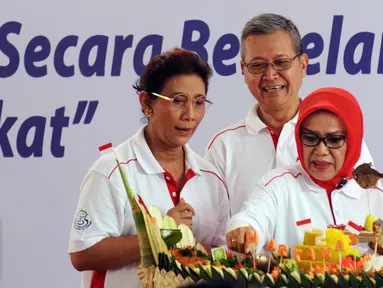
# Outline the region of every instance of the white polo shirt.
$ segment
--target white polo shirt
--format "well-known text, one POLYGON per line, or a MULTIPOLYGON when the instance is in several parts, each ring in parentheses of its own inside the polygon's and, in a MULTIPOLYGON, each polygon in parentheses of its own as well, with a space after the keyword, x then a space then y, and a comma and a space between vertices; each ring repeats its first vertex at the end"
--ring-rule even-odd
MULTIPOLYGON (((139 194, 148 208, 152 205, 158 207, 164 215, 175 205, 173 201, 175 196, 182 198, 194 208, 196 213, 193 217, 193 231, 197 241, 207 245, 222 245, 226 243, 225 233, 227 228, 229 217, 229 206, 225 184, 213 166, 185 145, 186 165, 189 169, 186 175, 187 180, 179 195, 176 195, 177 191, 170 191, 172 176, 162 168, 151 153, 144 136, 144 127, 142 127, 137 134, 118 146, 115 150, 134 193, 139 194)), ((132 235, 137 235, 130 205, 112 152, 100 157, 90 168, 83 181, 76 214, 70 236, 69 252, 76 252, 84 250, 94 245, 105 238, 132 235)), ((103 273, 105 277, 99 277, 104 284, 96 287, 142 287, 137 276, 137 269, 138 262, 120 269, 103 273)), ((93 271, 84 271, 81 287, 88 288, 91 282, 93 271)))
POLYGON ((296 244, 303 243, 304 231, 298 228, 295 222, 311 218, 313 228, 326 229, 330 224, 346 225, 351 221, 363 227, 367 216, 370 212, 376 219, 383 219, 383 192, 379 182, 378 189, 363 189, 352 179, 342 188, 331 193, 332 210, 330 206, 330 200, 325 190, 313 182, 301 165, 297 163, 284 169, 277 169, 267 173, 253 190, 248 200, 244 204, 241 211, 231 218, 229 231, 239 226, 249 225, 258 233, 259 239, 258 251, 264 252, 264 247, 271 239, 275 239, 277 245, 284 244, 291 248, 296 244))
MULTIPOLYGON (((260 178, 273 169, 292 165, 297 162, 298 155, 295 140, 295 128, 298 118, 298 114, 292 119, 284 125, 277 142, 275 138, 275 133, 262 122, 257 113, 258 105, 254 105, 250 110, 246 118, 224 129, 215 135, 205 151, 205 159, 212 163, 218 170, 226 182, 230 199, 230 207, 232 215, 239 211, 243 202, 249 197, 252 190, 256 185, 260 178)), ((366 145, 363 140, 361 156, 357 165, 364 163, 374 162, 366 145)))

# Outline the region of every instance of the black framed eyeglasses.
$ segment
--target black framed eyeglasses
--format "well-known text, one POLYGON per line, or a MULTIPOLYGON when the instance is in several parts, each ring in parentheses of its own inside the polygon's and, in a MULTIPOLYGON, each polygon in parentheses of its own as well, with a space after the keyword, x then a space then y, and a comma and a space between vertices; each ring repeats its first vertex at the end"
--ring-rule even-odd
POLYGON ((302 53, 298 53, 300 54, 296 54, 293 58, 287 58, 289 57, 277 59, 269 63, 262 61, 253 62, 247 63, 243 60, 244 66, 248 68, 249 73, 253 74, 257 74, 264 73, 270 64, 272 68, 277 71, 281 71, 289 69, 292 65, 292 61, 294 61, 298 56, 302 55, 302 53))
POLYGON ((319 145, 321 141, 322 142, 323 142, 326 147, 329 148, 334 149, 341 148, 345 143, 347 136, 341 135, 329 135, 325 137, 321 137, 315 134, 306 132, 302 132, 301 134, 300 132, 300 139, 303 145, 310 147, 314 147, 319 145))

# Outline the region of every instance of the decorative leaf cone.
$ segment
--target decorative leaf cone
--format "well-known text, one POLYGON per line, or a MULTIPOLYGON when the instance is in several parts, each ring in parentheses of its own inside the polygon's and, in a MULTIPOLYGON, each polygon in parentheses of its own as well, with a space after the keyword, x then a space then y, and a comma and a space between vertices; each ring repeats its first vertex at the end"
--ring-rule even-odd
POLYGON ((143 212, 135 196, 135 195, 130 186, 121 167, 120 163, 116 157, 116 160, 123 183, 131 206, 133 218, 134 219, 138 237, 140 249, 140 255, 141 259, 140 263, 142 267, 149 267, 155 265, 155 259, 153 255, 145 223, 144 216, 143 212))

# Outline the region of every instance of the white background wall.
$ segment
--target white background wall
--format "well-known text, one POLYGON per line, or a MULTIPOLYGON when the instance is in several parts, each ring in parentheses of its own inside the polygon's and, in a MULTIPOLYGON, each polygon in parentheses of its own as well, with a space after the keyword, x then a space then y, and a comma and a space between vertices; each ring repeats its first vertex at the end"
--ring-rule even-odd
MULTIPOLYGON (((303 97, 316 88, 333 85, 350 90, 359 100, 365 115, 365 138, 378 168, 383 171, 383 154, 381 150, 382 89, 383 77, 376 71, 380 60, 383 74, 382 17, 383 2, 378 0, 369 2, 333 1, 205 1, 201 0, 187 1, 58 1, 38 0, 30 1, 0 0, 0 76, 10 72, 4 66, 10 65, 9 46, 6 42, 4 24, 13 21, 22 23, 20 35, 10 34, 7 39, 18 51, 20 58, 18 70, 10 77, 0 79, 0 99, 3 104, 0 113, 0 180, 0 218, 3 224, 0 246, 0 287, 79 287, 80 274, 71 267, 67 251, 69 233, 79 193, 79 185, 89 166, 99 156, 97 146, 111 141, 116 144, 131 136, 142 125, 141 114, 136 95, 131 86, 138 77, 134 70, 133 61, 137 45, 142 38, 150 34, 163 35, 162 51, 182 44, 185 20, 201 20, 209 26, 210 34, 206 47, 211 64, 215 45, 222 35, 230 33, 239 37, 242 27, 252 17, 261 12, 279 13, 289 17, 297 24, 303 36, 312 32, 319 33, 324 41, 323 52, 317 57, 310 60, 310 64, 320 63, 320 73, 306 77, 300 95, 303 97), (95 34, 109 37, 104 76, 85 77, 81 75, 78 64, 81 47, 87 39, 95 34), (364 51, 363 57, 371 57, 371 73, 351 75, 345 70, 343 57, 346 45, 352 36, 360 32, 370 32, 373 37, 373 51, 364 51), (16 148, 18 134, 22 123, 31 116, 46 116, 45 133, 43 139, 43 157, 21 157, 16 148), (38 78, 29 76, 24 66, 25 49, 32 38, 41 34, 49 39, 51 50, 48 58, 35 65, 47 65, 47 76, 38 78), (59 41, 69 35, 79 35, 78 45, 68 49, 64 59, 67 65, 75 64, 75 77, 63 78, 54 69, 54 52, 59 41), (62 130, 61 145, 65 146, 64 156, 59 158, 53 156, 50 149, 52 134, 50 119, 59 107, 65 107, 65 115, 70 117, 69 127, 62 130), (344 15, 336 73, 332 75, 326 74, 332 26, 334 15, 344 15), (120 76, 111 77, 115 35, 133 35, 132 47, 125 52, 120 76), (90 124, 85 125, 83 116, 79 124, 72 124, 79 101, 100 101, 90 124), (4 125, 7 117, 19 117, 6 135, 4 125), (7 135, 15 156, 3 157, 7 135)), ((227 65, 235 63, 236 73, 224 77, 215 71, 209 94, 215 103, 206 116, 192 140, 192 145, 196 151, 202 154, 212 136, 221 129, 245 116, 249 108, 255 101, 247 90, 240 71, 239 54, 223 63, 227 65)), ((361 57, 363 45, 359 45, 353 58, 357 63, 361 57)), ((35 136, 35 130, 31 128, 26 143, 31 144, 35 136)), ((149 60, 151 53, 150 47, 144 54, 144 64, 149 60)), ((91 60, 95 55, 95 51, 91 52, 91 60)), ((193 41, 200 36, 195 33, 193 41)))

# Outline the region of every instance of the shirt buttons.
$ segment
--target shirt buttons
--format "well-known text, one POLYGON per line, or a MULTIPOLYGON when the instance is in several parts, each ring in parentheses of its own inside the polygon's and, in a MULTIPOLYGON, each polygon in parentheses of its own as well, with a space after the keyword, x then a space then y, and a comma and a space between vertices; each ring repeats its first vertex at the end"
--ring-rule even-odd
POLYGON ((172 179, 168 176, 167 176, 164 178, 168 181, 170 181, 172 179))
POLYGON ((334 213, 338 216, 341 214, 339 213, 341 212, 337 211, 334 213))
POLYGON ((177 193, 176 192, 172 192, 172 196, 175 197, 177 196, 177 193))

